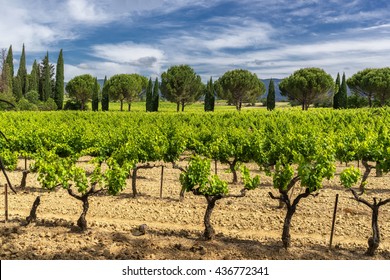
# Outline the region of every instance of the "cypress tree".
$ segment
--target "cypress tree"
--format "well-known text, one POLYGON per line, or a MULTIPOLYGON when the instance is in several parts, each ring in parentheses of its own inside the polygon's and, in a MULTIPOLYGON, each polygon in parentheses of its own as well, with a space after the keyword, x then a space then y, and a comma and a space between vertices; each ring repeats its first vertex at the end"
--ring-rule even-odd
POLYGON ((17 73, 17 77, 19 77, 19 80, 22 92, 22 95, 25 96, 27 92, 28 88, 27 77, 26 62, 25 49, 25 45, 23 44, 21 57, 20 58, 19 68, 17 73))
POLYGON ((13 94, 16 100, 18 101, 23 97, 22 90, 22 84, 19 76, 17 76, 13 78, 13 94))
POLYGON ((13 56, 12 45, 10 45, 6 59, 6 61, 5 61, 9 68, 9 71, 12 78, 14 77, 14 71, 13 56))
POLYGON ((34 60, 34 63, 33 63, 31 72, 29 76, 28 88, 27 92, 31 91, 33 90, 38 92, 39 90, 39 68, 38 64, 36 60, 34 60))
POLYGON ((347 108, 347 87, 345 73, 343 73, 342 82, 339 91, 338 96, 339 104, 339 108, 343 108, 343 109, 347 108))
POLYGON ((2 92, 6 94, 7 95, 13 95, 13 77, 12 79, 10 68, 8 64, 4 62, 2 71, 1 75, 2 83, 2 89, 1 87, 2 92))
POLYGON ((267 110, 269 110, 271 111, 275 109, 275 87, 273 79, 271 79, 269 83, 269 85, 267 99, 266 104, 267 102, 267 110))
POLYGON ((212 78, 211 76, 210 79, 206 87, 206 91, 204 103, 204 110, 207 111, 214 111, 215 101, 214 92, 214 88, 212 78))
POLYGON ((210 79, 210 90, 209 103, 211 111, 214 111, 215 105, 215 94, 214 85, 212 80, 212 76, 210 79))
POLYGON ((340 76, 338 72, 337 77, 335 83, 335 92, 333 100, 333 108, 335 109, 339 109, 340 107, 340 76))
POLYGON ((107 83, 107 78, 105 75, 104 84, 103 82, 102 97, 102 102, 101 100, 102 106, 102 111, 108 111, 109 109, 109 97, 107 83))
POLYGON ((210 107, 209 104, 209 82, 208 80, 205 91, 204 104, 204 111, 211 111, 209 107, 210 107))
POLYGON ((150 77, 146 91, 146 111, 148 112, 152 112, 153 110, 153 83, 151 78, 150 77))
POLYGON ((12 45, 9 46, 8 52, 3 64, 3 68, 2 70, 4 74, 3 74, 4 91, 10 95, 13 95, 14 93, 13 89, 14 75, 13 55, 12 49, 12 45))
POLYGON ((156 112, 158 111, 159 103, 159 85, 158 78, 156 78, 153 89, 153 95, 152 100, 153 98, 153 104, 152 111, 156 112))
POLYGON ((0 52, 0 71, 1 69, 0 78, 0 93, 5 91, 6 87, 5 69, 6 65, 5 63, 6 55, 6 51, 5 49, 1 49, 0 52))
POLYGON ((56 69, 55 87, 54 92, 54 100, 57 105, 57 107, 60 111, 63 107, 64 95, 64 65, 63 54, 63 50, 61 49, 58 57, 56 69))
POLYGON ((52 95, 51 73, 51 69, 49 61, 49 56, 48 51, 45 57, 42 62, 41 77, 41 88, 40 93, 41 101, 47 101, 52 95))
POLYGON ((95 78, 95 83, 94 90, 92 96, 92 110, 94 111, 98 111, 99 103, 99 95, 100 87, 98 83, 97 78, 95 78))

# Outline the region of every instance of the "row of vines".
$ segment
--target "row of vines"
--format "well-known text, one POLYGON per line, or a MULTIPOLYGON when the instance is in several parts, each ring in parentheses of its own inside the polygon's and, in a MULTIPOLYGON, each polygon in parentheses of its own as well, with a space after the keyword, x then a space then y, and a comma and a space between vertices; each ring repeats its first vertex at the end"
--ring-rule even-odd
POLYGON ((378 175, 390 171, 390 109, 369 109, 336 111, 324 109, 307 112, 293 110, 266 112, 248 112, 172 114, 101 112, 0 112, 0 127, 5 137, 0 138, 0 155, 7 169, 15 169, 18 158, 30 158, 32 163, 23 173, 24 180, 29 172, 37 172, 42 188, 52 190, 62 187, 73 197, 83 202, 83 210, 77 224, 82 230, 87 228, 86 217, 89 205, 88 197, 103 191, 115 196, 126 188, 126 180, 131 174, 133 196, 137 195, 136 177, 140 168, 152 168, 162 164, 171 164, 182 171, 180 178, 183 196, 185 191, 206 197, 207 205, 204 220, 206 240, 214 237, 214 230, 210 222, 212 212, 218 200, 228 197, 243 197, 247 192, 260 187, 260 176, 252 177, 245 163, 253 162, 258 165, 259 170, 272 177, 275 192, 269 192, 270 198, 278 200, 286 209, 282 238, 284 248, 290 247, 290 224, 299 202, 319 192, 324 179, 335 176, 335 163, 342 162, 346 166, 340 177, 340 183, 351 191, 351 197, 368 206, 372 211, 372 236, 369 240, 368 254, 373 255, 381 242, 378 224, 379 208, 390 201, 374 198, 372 202, 364 197, 368 177, 375 168, 378 175), (232 184, 243 184, 240 194, 229 193, 230 184, 211 172, 211 162, 227 164, 232 174, 232 184), (88 172, 76 164, 82 156, 91 156, 94 166, 93 172, 88 172), (183 155, 191 156, 188 165, 184 168, 176 164, 183 155), (353 162, 363 164, 365 172, 361 175, 358 168, 348 165, 353 162), (293 196, 291 192, 296 184, 302 190, 293 196))

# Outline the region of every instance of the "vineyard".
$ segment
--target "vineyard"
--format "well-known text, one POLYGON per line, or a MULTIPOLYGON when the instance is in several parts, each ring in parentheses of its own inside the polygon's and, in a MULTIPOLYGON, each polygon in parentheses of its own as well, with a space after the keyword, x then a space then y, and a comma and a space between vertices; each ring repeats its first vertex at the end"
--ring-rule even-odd
MULTIPOLYGON (((344 110, 316 110, 305 112, 291 110, 270 112, 259 111, 200 113, 44 112, 0 112, 0 128, 5 137, 0 137, 0 154, 10 181, 2 174, 0 184, 11 183, 17 194, 9 192, 9 221, 1 224, 1 259, 367 259, 390 259, 390 190, 388 186, 390 165, 390 111, 386 109, 344 110), (328 250, 335 195, 340 195, 332 250, 328 250), (32 206, 37 196, 41 198, 35 214, 32 206)), ((4 188, 2 188, 0 202, 4 206, 4 188)))

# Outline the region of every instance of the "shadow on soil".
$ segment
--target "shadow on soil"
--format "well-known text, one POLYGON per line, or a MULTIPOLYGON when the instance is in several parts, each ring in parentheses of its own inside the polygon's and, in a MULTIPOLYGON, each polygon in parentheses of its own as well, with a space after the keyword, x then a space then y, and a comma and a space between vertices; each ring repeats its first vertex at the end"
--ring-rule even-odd
MULTIPOLYGON (((28 259, 63 260, 82 260, 86 259, 93 260, 134 260, 155 259, 159 260, 168 259, 181 259, 185 260, 208 259, 221 260, 228 259, 232 260, 239 259, 307 260, 352 259, 372 259, 364 255, 366 248, 357 246, 352 249, 338 245, 330 251, 325 245, 313 243, 303 247, 293 243, 289 251, 283 248, 280 240, 273 238, 267 238, 261 241, 235 238, 219 234, 211 241, 201 240, 202 232, 186 230, 162 230, 148 229, 145 235, 135 236, 129 231, 119 232, 114 230, 98 231, 93 228, 83 232, 76 231, 72 222, 59 219, 51 221, 47 220, 40 221, 27 227, 21 226, 23 219, 16 218, 11 221, 9 226, 3 227, 0 233, 3 243, 4 250, 0 253, 2 259, 28 259), (80 246, 76 249, 72 246, 67 247, 63 240, 50 250, 42 250, 39 238, 54 238, 43 235, 37 238, 37 244, 24 247, 18 245, 18 237, 29 232, 30 227, 61 227, 65 229, 63 235, 70 235, 70 242, 74 242, 79 239, 80 246)), ((390 259, 390 252, 379 249, 377 255, 374 259, 390 259)), ((61 238, 61 234, 57 234, 57 238, 61 238)))

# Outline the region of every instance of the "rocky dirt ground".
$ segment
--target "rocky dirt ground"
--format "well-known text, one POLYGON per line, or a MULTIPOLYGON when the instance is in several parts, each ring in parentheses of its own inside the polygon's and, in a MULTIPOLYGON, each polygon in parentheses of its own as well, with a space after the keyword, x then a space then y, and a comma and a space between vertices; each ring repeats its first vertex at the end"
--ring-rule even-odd
MULTIPOLYGON (((180 184, 178 179, 180 171, 167 164, 164 170, 163 196, 160 200, 160 180, 161 168, 139 170, 137 184, 140 196, 132 199, 130 178, 126 191, 116 196, 101 194, 92 198, 87 218, 89 229, 81 233, 77 231, 75 225, 82 209, 81 203, 68 195, 67 191, 60 189, 50 193, 41 189, 36 174, 29 174, 26 189, 17 188, 17 194, 9 193, 9 221, 5 222, 4 211, 0 211, 0 259, 97 259, 153 259, 157 260, 170 259, 211 259, 215 260, 234 259, 304 260, 309 259, 333 260, 340 259, 390 259, 390 203, 380 209, 379 221, 381 234, 381 243, 375 257, 366 257, 367 241, 371 234, 371 209, 353 200, 350 192, 340 187, 338 176, 331 180, 324 180, 324 189, 320 191, 318 196, 302 200, 293 219, 291 229, 292 247, 287 251, 282 248, 281 235, 285 209, 277 209, 278 203, 269 197, 268 192, 272 190, 276 196, 277 191, 273 190, 270 178, 261 173, 261 187, 257 190, 249 192, 246 197, 237 199, 231 198, 219 200, 213 213, 212 223, 217 233, 215 240, 209 241, 202 240, 203 224, 203 217, 206 206, 205 197, 195 197, 192 193, 187 193, 184 201, 179 202, 180 184), (37 221, 27 226, 22 225, 29 213, 32 205, 37 195, 42 199, 37 211, 37 221), (328 250, 330 236, 334 203, 336 194, 340 195, 332 250, 328 250), (138 235, 137 228, 144 223, 147 227, 146 235, 138 235)), ((371 201, 373 197, 390 198, 389 174, 377 179, 373 174, 369 179, 368 191, 365 197, 371 201)), ((17 187, 20 183, 24 163, 20 161, 18 170, 9 173, 12 183, 17 187)), ((5 178, 1 173, 0 206, 4 205, 4 188, 5 178)), ((230 180, 232 175, 225 172, 225 166, 220 165, 218 171, 221 177, 230 180)), ((232 193, 239 193, 241 185, 232 186, 232 193)), ((256 166, 249 164, 252 174, 258 173, 256 166)), ((300 188, 296 188, 294 196, 299 193, 300 188)), ((338 172, 342 171, 342 166, 338 166, 338 172)))

